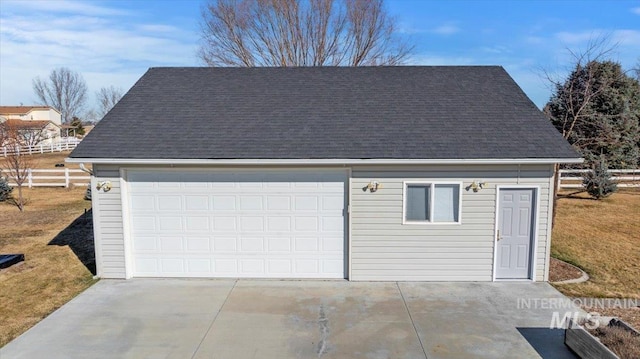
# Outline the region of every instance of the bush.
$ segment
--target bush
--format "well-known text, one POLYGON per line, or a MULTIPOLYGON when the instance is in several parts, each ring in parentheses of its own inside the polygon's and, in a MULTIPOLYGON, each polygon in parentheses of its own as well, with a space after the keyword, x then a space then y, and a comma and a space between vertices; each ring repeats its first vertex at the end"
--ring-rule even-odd
POLYGON ((585 173, 583 184, 587 192, 594 198, 598 200, 608 196, 617 191, 617 186, 616 182, 612 180, 611 174, 608 172, 608 168, 605 161, 602 157, 598 162, 592 165, 592 171, 585 173))
POLYGON ((11 197, 11 193, 13 189, 9 184, 6 178, 2 177, 0 177, 0 202, 2 202, 10 198, 11 197))

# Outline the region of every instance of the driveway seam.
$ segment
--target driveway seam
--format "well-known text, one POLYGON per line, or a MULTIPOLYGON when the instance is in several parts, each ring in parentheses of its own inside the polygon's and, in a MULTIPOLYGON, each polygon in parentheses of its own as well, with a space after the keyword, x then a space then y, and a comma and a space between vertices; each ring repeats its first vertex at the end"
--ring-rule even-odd
POLYGON ((401 296, 404 305, 411 322, 422 349, 425 359, 428 359, 424 345, 417 330, 417 328, 413 319, 410 311, 407 304, 403 293, 399 285, 399 282, 396 282, 396 285, 401 296))
POLYGON ((218 311, 214 317, 208 328, 197 347, 193 353, 190 359, 194 359, 205 339, 208 335, 212 328, 216 320, 220 313, 223 309, 228 299, 235 288, 236 284, 238 283, 238 279, 234 280, 234 284, 228 293, 223 303, 218 311))

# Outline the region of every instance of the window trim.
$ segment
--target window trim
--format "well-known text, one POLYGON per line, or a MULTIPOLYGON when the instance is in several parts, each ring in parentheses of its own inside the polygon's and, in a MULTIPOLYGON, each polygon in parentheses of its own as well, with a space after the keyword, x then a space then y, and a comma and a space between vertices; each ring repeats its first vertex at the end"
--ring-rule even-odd
POLYGON ((402 225, 462 225, 462 220, 461 214, 462 212, 462 196, 463 182, 459 181, 441 181, 419 180, 410 180, 406 181, 403 181, 403 190, 402 225), (454 222, 434 222, 433 220, 435 204, 433 198, 435 191, 435 185, 456 185, 459 187, 458 194, 458 221, 454 222), (429 214, 430 220, 423 221, 415 220, 406 220, 407 204, 407 189, 409 185, 422 185, 429 186, 429 214))

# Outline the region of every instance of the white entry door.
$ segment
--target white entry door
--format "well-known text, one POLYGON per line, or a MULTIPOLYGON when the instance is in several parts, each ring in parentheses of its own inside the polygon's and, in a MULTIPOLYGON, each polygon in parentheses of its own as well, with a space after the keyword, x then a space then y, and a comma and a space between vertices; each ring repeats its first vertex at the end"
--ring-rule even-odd
POLYGON ((157 171, 129 171, 127 175, 130 225, 130 247, 133 277, 252 277, 275 278, 345 278, 345 204, 346 176, 344 172, 285 172, 281 171, 261 172, 157 171))
POLYGON ((531 278, 532 272, 533 235, 534 231, 536 198, 534 189, 499 189, 499 198, 498 229, 497 238, 496 279, 526 279, 531 278))

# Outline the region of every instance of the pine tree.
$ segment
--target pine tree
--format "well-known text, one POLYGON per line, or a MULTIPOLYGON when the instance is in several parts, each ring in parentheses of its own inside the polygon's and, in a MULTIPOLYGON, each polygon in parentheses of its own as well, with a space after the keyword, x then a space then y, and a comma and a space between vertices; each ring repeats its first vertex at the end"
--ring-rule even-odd
POLYGON ((617 184, 612 178, 603 155, 600 160, 594 163, 591 171, 586 173, 583 180, 583 184, 586 190, 591 196, 597 200, 607 197, 617 191, 617 184))
POLYGON ((7 179, 3 177, 0 176, 0 202, 2 202, 10 198, 11 197, 11 193, 13 189, 9 184, 7 179))

